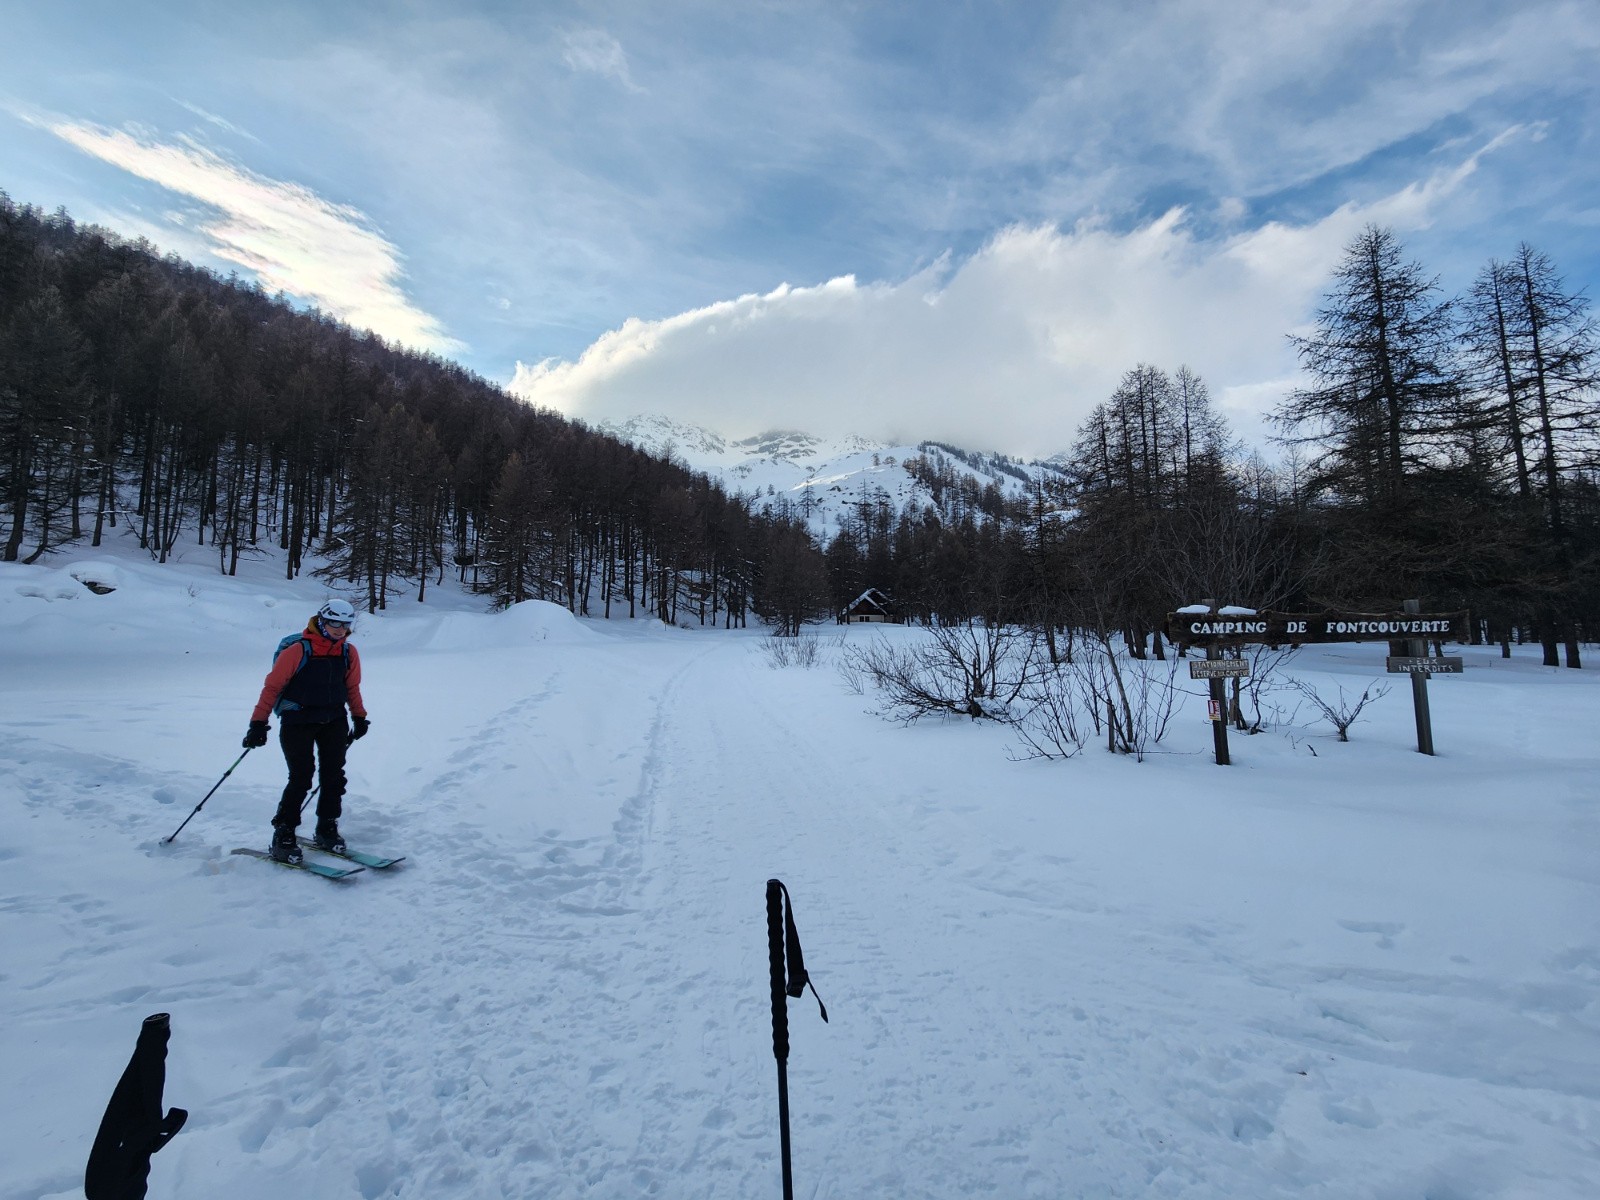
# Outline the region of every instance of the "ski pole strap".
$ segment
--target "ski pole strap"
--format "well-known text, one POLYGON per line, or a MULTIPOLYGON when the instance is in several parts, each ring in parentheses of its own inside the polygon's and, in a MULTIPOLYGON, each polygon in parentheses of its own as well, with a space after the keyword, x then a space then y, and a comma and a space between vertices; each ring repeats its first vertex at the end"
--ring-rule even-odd
POLYGON ((808 986, 819 1003, 819 1010, 824 1023, 828 1022, 827 1011, 804 966, 803 953, 792 911, 792 899, 781 881, 771 880, 769 886, 774 882, 782 893, 784 912, 784 944, 787 963, 787 995, 792 998, 800 998, 808 986))

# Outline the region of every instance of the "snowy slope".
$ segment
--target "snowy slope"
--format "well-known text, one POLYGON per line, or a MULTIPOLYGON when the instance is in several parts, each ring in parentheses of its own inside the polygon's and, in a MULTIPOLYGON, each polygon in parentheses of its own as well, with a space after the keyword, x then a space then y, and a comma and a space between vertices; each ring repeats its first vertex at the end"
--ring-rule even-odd
MULTIPOLYGON (((105 559, 75 572, 117 584, 106 596, 86 591, 61 559, 53 569, 0 566, 0 1169, 0 1197, 75 1196, 95 1126, 147 1013, 172 1012, 167 1102, 190 1109, 190 1125, 153 1161, 152 1198, 746 1198, 780 1194, 763 889, 769 875, 789 883, 809 965, 833 1021, 823 1026, 809 996, 790 1005, 796 1194, 807 1197, 1117 1197, 1582 1200, 1600 1194, 1599 676, 1467 649, 1468 673, 1432 685, 1438 759, 1417 755, 1402 689, 1370 710, 1346 745, 1307 729, 1235 740, 1233 768, 1215 767, 1198 701, 1180 717, 1169 745, 1142 765, 1096 752, 1066 763, 1014 761, 1005 729, 964 720, 902 728, 870 718, 831 670, 771 669, 749 634, 582 620, 536 602, 497 615, 410 604, 359 624, 374 731, 352 750, 346 828, 354 844, 412 855, 401 869, 334 884, 227 853, 263 842, 283 773, 273 748, 252 753, 173 846, 160 845, 233 759, 276 636, 297 627, 320 595, 312 585, 105 559)), ((1324 688, 1381 674, 1382 646, 1309 651, 1298 671, 1324 688)), ((852 628, 849 638, 923 636, 852 628)))
POLYGON ((699 426, 656 415, 639 415, 625 421, 603 423, 596 427, 651 453, 670 457, 721 482, 728 491, 753 497, 759 506, 787 501, 821 539, 833 536, 850 508, 885 501, 895 513, 929 504, 931 492, 904 468, 908 460, 919 457, 973 480, 980 486, 992 484, 1010 497, 1023 496, 1035 474, 1059 475, 1059 461, 1024 463, 996 454, 977 453, 930 442, 892 445, 854 436, 830 441, 797 431, 774 431, 735 441, 699 426))

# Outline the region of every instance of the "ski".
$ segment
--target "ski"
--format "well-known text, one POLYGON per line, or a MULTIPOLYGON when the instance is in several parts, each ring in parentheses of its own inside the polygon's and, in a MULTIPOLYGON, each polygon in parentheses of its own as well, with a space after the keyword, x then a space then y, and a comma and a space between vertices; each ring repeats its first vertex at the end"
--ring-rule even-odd
POLYGON ((293 869, 306 871, 333 880, 343 879, 363 871, 365 866, 358 866, 347 868, 330 866, 325 864, 308 861, 297 863, 278 862, 266 851, 243 847, 232 850, 233 854, 245 855, 257 858, 293 869))
POLYGON ((303 848, 320 853, 330 854, 359 864, 363 867, 378 870, 387 869, 405 861, 405 856, 395 857, 384 857, 350 849, 340 852, 326 849, 317 845, 313 839, 301 837, 297 839, 303 848))

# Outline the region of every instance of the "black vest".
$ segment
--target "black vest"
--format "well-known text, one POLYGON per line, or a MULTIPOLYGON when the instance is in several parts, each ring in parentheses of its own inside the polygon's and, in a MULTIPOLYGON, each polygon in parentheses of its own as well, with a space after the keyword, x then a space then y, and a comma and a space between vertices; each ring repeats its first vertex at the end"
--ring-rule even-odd
POLYGON ((345 675, 346 658, 342 645, 339 652, 328 656, 312 655, 299 669, 281 693, 279 718, 282 724, 324 723, 344 720, 344 712, 348 697, 345 675))

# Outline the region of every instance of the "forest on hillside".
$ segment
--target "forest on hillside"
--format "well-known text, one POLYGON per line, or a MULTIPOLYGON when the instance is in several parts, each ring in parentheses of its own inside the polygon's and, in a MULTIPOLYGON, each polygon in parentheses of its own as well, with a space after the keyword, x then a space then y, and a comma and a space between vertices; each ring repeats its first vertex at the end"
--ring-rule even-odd
POLYGON ((727 493, 701 475, 519 400, 448 361, 415 353, 110 232, 0 196, 0 537, 5 561, 35 561, 67 547, 99 545, 112 528, 132 533, 157 562, 183 544, 208 547, 222 573, 274 548, 292 579, 308 565, 376 611, 453 577, 501 604, 539 597, 588 615, 653 613, 669 621, 742 624, 750 611, 788 635, 877 587, 913 622, 1029 626, 1051 640, 1078 628, 1117 632, 1134 656, 1161 655, 1164 614, 1199 598, 1260 608, 1392 610, 1414 598, 1427 610, 1471 610, 1475 639, 1541 641, 1547 663, 1580 666, 1580 644, 1600 621, 1600 349, 1587 298, 1566 288, 1554 263, 1527 245, 1485 266, 1466 295, 1448 298, 1389 230, 1370 226, 1348 245, 1311 332, 1295 341, 1309 383, 1278 406, 1281 463, 1241 447, 1195 372, 1138 363, 1088 416, 1059 470, 1034 471, 1023 501, 954 468, 960 449, 906 462, 928 501, 897 510, 884 494, 867 495, 819 545, 797 507, 727 493))
POLYGON ((33 561, 69 545, 99 546, 112 528, 130 528, 155 560, 164 562, 180 542, 209 547, 222 573, 235 574, 241 559, 274 547, 294 579, 315 555, 320 573, 379 610, 410 594, 419 600, 448 574, 501 603, 541 597, 594 616, 655 612, 665 620, 742 623, 751 604, 765 608, 760 575, 773 546, 794 540, 787 521, 753 513, 704 477, 527 403, 451 363, 405 350, 232 278, 225 279, 111 232, 16 204, 0 192, 0 533, 5 561, 33 561))

